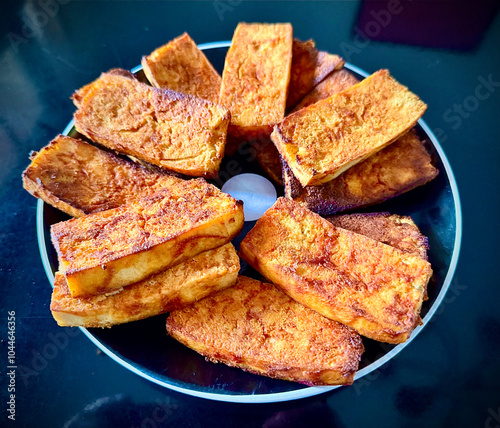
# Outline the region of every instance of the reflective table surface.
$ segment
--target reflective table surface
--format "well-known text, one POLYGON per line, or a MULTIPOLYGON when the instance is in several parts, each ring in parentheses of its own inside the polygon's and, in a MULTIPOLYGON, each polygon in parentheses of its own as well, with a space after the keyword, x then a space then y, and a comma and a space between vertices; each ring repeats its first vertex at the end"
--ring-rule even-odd
POLYGON ((500 156, 500 60, 497 53, 500 40, 500 18, 493 2, 461 2, 451 11, 424 2, 380 1, 302 2, 178 1, 118 2, 51 0, 2 2, 0 52, 0 215, 1 341, 0 398, 3 406, 0 426, 39 427, 128 427, 185 426, 221 427, 382 426, 387 427, 500 426, 500 289, 495 269, 498 263, 500 156), (420 334, 395 358, 349 387, 343 387, 313 397, 280 403, 258 404, 225 403, 193 397, 156 385, 124 368, 99 350, 78 328, 59 329, 49 311, 51 289, 42 266, 36 236, 36 200, 22 189, 20 175, 29 162, 29 152, 43 147, 68 124, 73 108, 69 95, 110 67, 134 68, 143 56, 186 30, 198 44, 230 39, 237 22, 292 22, 297 38, 313 38, 320 49, 336 53, 370 73, 385 67, 429 105, 423 119, 437 137, 454 172, 462 204, 463 226, 462 246, 456 273, 439 308, 420 334))

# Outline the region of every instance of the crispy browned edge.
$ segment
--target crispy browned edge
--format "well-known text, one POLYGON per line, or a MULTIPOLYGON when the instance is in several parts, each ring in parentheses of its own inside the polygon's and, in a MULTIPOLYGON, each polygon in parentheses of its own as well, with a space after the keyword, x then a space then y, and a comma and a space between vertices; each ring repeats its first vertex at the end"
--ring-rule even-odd
MULTIPOLYGON (((243 126, 235 124, 233 119, 236 114, 232 113, 232 117, 231 122, 228 128, 228 137, 226 147, 226 154, 233 155, 236 151, 239 144, 239 140, 251 141, 263 138, 268 138, 272 131, 275 123, 262 123, 243 126)), ((232 44, 226 56, 224 68, 222 75, 222 82, 219 100, 219 104, 226 106, 224 95, 226 87, 233 76, 227 76, 228 63, 231 59, 231 52, 237 49, 241 44, 242 40, 239 39, 240 35, 240 28, 254 26, 254 27, 261 26, 276 25, 289 26, 292 33, 293 29, 290 23, 276 23, 272 24, 262 23, 253 23, 239 22, 233 35, 232 44)), ((293 32, 290 36, 290 54, 288 75, 286 85, 286 91, 288 88, 292 58, 293 32)), ((283 101, 283 118, 285 113, 286 105, 286 94, 284 94, 283 101)), ((249 42, 243 39, 244 44, 249 42)), ((231 111, 231 106, 226 107, 231 111)))
MULTIPOLYGON (((397 141, 352 167, 333 180, 318 186, 307 186, 303 187, 295 176, 283 157, 281 157, 282 175, 286 197, 295 200, 309 209, 321 215, 330 215, 359 208, 369 207, 393 198, 426 184, 434 179, 439 174, 439 170, 431 163, 432 159, 424 145, 418 138, 414 129, 401 137, 397 141), (425 166, 421 156, 413 162, 415 171, 419 171, 418 178, 396 188, 392 188, 378 196, 374 193, 370 194, 368 188, 364 187, 366 193, 362 198, 354 197, 347 189, 349 181, 357 177, 362 177, 368 172, 364 171, 371 165, 384 164, 384 157, 400 150, 400 147, 408 137, 420 142, 422 155, 426 157, 425 166)), ((406 157, 407 162, 411 162, 412 158, 406 157)))
MULTIPOLYGON (((221 363, 259 375, 296 382, 308 385, 348 385, 352 384, 364 347, 360 337, 355 331, 341 324, 323 317, 316 312, 296 302, 273 284, 265 283, 240 275, 235 286, 213 295, 179 311, 174 311, 167 319, 167 331, 174 338, 207 358, 210 362, 221 363), (219 319, 215 310, 207 321, 219 324, 231 322, 246 323, 245 315, 231 321, 233 313, 244 311, 255 323, 250 322, 248 326, 248 335, 251 339, 253 326, 257 326, 256 334, 260 334, 263 326, 259 321, 259 311, 267 311, 274 305, 280 309, 285 308, 287 313, 298 310, 302 311, 304 316, 310 317, 306 321, 311 324, 310 329, 319 328, 319 332, 330 326, 339 329, 340 334, 344 333, 340 345, 336 342, 334 346, 341 346, 344 352, 340 354, 345 360, 339 363, 339 369, 304 369, 308 358, 321 357, 322 355, 305 354, 298 367, 285 366, 282 360, 267 361, 259 360, 261 350, 257 348, 252 353, 236 355, 222 347, 213 348, 212 342, 225 339, 214 328, 204 332, 206 318, 195 324, 200 327, 194 331, 186 324, 185 319, 197 321, 198 310, 209 311, 223 307, 227 315, 219 319), (233 296, 238 293, 243 294, 245 301, 239 301, 233 296), (251 306, 255 301, 256 307, 251 306), (232 304, 235 310, 231 310, 232 304)), ((277 318, 276 324, 286 323, 286 319, 277 318)), ((293 353, 293 343, 289 343, 292 349, 288 352, 293 353)), ((268 333, 271 338, 276 329, 268 333)), ((228 338, 228 343, 233 344, 232 339, 228 338)))
POLYGON ((220 88, 222 81, 220 74, 216 70, 203 52, 197 46, 197 45, 187 32, 184 33, 170 41, 166 44, 157 48, 149 56, 143 56, 141 62, 144 73, 151 84, 156 87, 161 88, 168 88, 203 98, 215 103, 218 103, 220 88), (174 88, 172 86, 158 81, 156 74, 156 68, 162 64, 162 59, 161 55, 168 55, 170 50, 181 50, 185 48, 184 44, 188 45, 192 49, 198 54, 198 65, 203 68, 203 72, 199 74, 197 69, 189 69, 193 66, 187 61, 177 63, 177 65, 182 67, 190 73, 191 78, 195 78, 197 82, 194 89, 190 91, 185 90, 186 86, 191 82, 185 82, 181 89, 177 83, 174 88), (160 58, 152 58, 155 56, 160 56, 160 58))
POLYGON ((152 87, 138 80, 129 71, 116 68, 102 74, 99 78, 75 91, 71 98, 78 110, 74 113, 75 128, 82 134, 94 141, 106 147, 129 156, 132 156, 165 169, 190 176, 210 178, 217 178, 218 174, 218 170, 223 157, 226 144, 227 128, 229 126, 231 115, 227 109, 219 104, 191 95, 179 93, 168 89, 158 88, 152 87), (149 90, 170 100, 197 106, 213 107, 221 110, 221 129, 219 133, 223 136, 223 144, 219 154, 213 167, 209 168, 202 168, 178 169, 170 167, 168 168, 157 159, 148 155, 144 155, 141 150, 134 147, 126 147, 121 144, 116 144, 115 140, 105 137, 101 138, 98 133, 86 126, 82 127, 79 122, 79 118, 84 117, 82 102, 86 95, 90 93, 95 86, 99 84, 99 79, 107 75, 118 76, 132 78, 140 85, 144 85, 149 90))
POLYGON ((215 292, 231 286, 236 282, 240 266, 240 262, 233 245, 229 243, 220 247, 201 253, 194 257, 137 283, 133 284, 119 292, 108 296, 96 296, 77 298, 71 296, 66 279, 62 273, 56 272, 50 308, 53 316, 60 326, 69 326, 98 327, 103 328, 147 318, 160 314, 183 308, 215 292), (216 262, 216 258, 223 258, 222 263, 216 262), (208 279, 203 277, 209 275, 208 279))
POLYGON ((287 109, 293 108, 306 94, 327 77, 330 73, 343 67, 345 62, 340 56, 323 51, 319 51, 316 47, 315 42, 311 39, 304 41, 294 38, 293 45, 291 72, 287 102, 287 109))
MULTIPOLYGON (((85 85, 76 91, 72 94, 71 99, 76 107, 79 108, 83 99, 92 88, 92 84, 95 82, 90 83, 85 85)), ((139 81, 135 75, 131 71, 120 68, 113 68, 109 70, 104 74, 120 76, 132 79, 136 81, 139 81)))
MULTIPOLYGON (((40 168, 44 167, 46 162, 50 162, 53 157, 57 157, 58 153, 58 145, 62 139, 70 139, 72 142, 88 149, 101 157, 102 162, 110 164, 115 164, 119 167, 128 169, 130 174, 139 175, 146 174, 152 177, 157 176, 159 180, 163 180, 173 182, 181 179, 169 174, 159 168, 147 167, 134 162, 123 159, 108 151, 102 150, 83 140, 63 135, 58 135, 46 146, 40 149, 38 152, 34 151, 30 153, 31 164, 26 168, 22 174, 23 186, 29 193, 38 198, 73 217, 80 217, 95 212, 107 209, 116 208, 119 204, 113 203, 114 199, 108 199, 108 203, 104 208, 92 209, 76 196, 72 199, 64 199, 62 195, 45 185, 40 176, 40 168)), ((134 194, 125 186, 119 186, 118 182, 114 188, 118 199, 123 198, 128 201, 153 193, 154 189, 143 187, 144 193, 134 194)), ((86 180, 92 181, 93 177, 87 174, 86 180)), ((113 187, 114 183, 110 183, 110 188, 113 187)))
POLYGON ((409 216, 398 215, 387 212, 373 212, 371 213, 357 213, 329 216, 324 218, 335 226, 355 232, 369 237, 378 241, 396 248, 400 250, 419 257, 428 261, 427 252, 429 245, 428 238, 422 234, 417 226, 409 216))
MULTIPOLYGON (((240 257, 267 278, 277 284, 293 297, 318 311, 323 315, 341 322, 345 322, 345 317, 353 319, 347 324, 365 336, 380 341, 390 343, 401 343, 407 340, 416 326, 422 322, 419 315, 422 301, 425 297, 427 284, 432 274, 432 269, 430 263, 420 257, 405 253, 393 247, 389 252, 397 256, 403 256, 413 264, 419 265, 422 285, 420 303, 415 300, 416 308, 412 308, 418 312, 411 313, 403 325, 398 322, 392 324, 397 330, 389 330, 380 325, 380 318, 376 320, 359 313, 355 308, 351 308, 346 315, 341 311, 334 315, 332 303, 327 295, 321 281, 311 283, 303 283, 297 274, 287 266, 280 267, 277 261, 272 262, 268 259, 264 264, 259 257, 260 246, 257 242, 262 242, 263 236, 262 228, 271 229, 270 233, 275 241, 283 238, 281 230, 271 230, 276 226, 266 217, 275 215, 271 212, 287 210, 292 218, 305 216, 317 227, 333 231, 335 235, 341 232, 349 237, 346 242, 356 239, 360 240, 366 244, 370 241, 381 249, 388 246, 367 236, 358 234, 349 230, 338 228, 323 218, 291 200, 284 198, 278 198, 277 202, 259 219, 254 227, 246 236, 240 245, 239 252, 240 257), (283 274, 286 279, 282 278, 283 274)), ((312 266, 322 266, 322 257, 311 259, 312 266)), ((416 285, 405 280, 408 285, 416 289, 416 285)), ((326 241, 320 244, 326 247, 326 241)), ((392 312, 399 317, 399 312, 392 312)))
POLYGON ((39 152, 33 151, 30 154, 31 163, 22 173, 23 188, 36 198, 40 199, 58 209, 73 217, 80 217, 86 214, 84 211, 62 200, 46 188, 41 181, 36 178, 36 172, 34 164, 36 163, 38 157, 43 155, 44 151, 49 150, 56 144, 57 138, 62 136, 60 134, 46 146, 42 148, 39 152))
POLYGON ((257 141, 252 143, 252 147, 255 148, 257 160, 261 168, 272 181, 280 186, 284 186, 282 175, 281 158, 277 150, 272 141, 269 140, 265 141, 257 141))
MULTIPOLYGON (((286 159, 295 176, 303 186, 310 185, 320 185, 330 181, 356 164, 362 161, 396 141, 398 137, 406 133, 414 126, 425 111, 427 106, 417 95, 412 92, 405 86, 401 84, 392 77, 388 69, 381 69, 369 76, 359 83, 329 97, 289 115, 282 120, 279 124, 275 125, 271 135, 271 139, 283 158, 286 159), (290 165, 285 148, 288 145, 293 145, 289 137, 284 135, 283 129, 287 129, 289 134, 291 131, 294 139, 297 125, 304 124, 304 117, 322 108, 330 109, 330 104, 338 99, 346 98, 350 100, 354 91, 358 90, 355 88, 362 88, 366 93, 366 87, 372 84, 380 84, 380 82, 389 82, 395 85, 399 85, 404 92, 406 89, 406 96, 413 98, 414 103, 419 105, 415 109, 415 117, 410 120, 403 121, 404 128, 398 130, 399 133, 391 138, 387 137, 382 145, 380 144, 375 147, 369 146, 369 152, 366 152, 366 142, 371 140, 368 138, 363 138, 365 153, 361 156, 354 158, 350 155, 350 160, 342 163, 331 166, 323 171, 317 171, 312 165, 307 165, 305 170, 300 166, 303 162, 297 158, 295 165, 290 165)), ((343 134, 343 130, 340 127, 336 132, 343 134)), ((350 147, 346 153, 351 153, 352 149, 350 147)))

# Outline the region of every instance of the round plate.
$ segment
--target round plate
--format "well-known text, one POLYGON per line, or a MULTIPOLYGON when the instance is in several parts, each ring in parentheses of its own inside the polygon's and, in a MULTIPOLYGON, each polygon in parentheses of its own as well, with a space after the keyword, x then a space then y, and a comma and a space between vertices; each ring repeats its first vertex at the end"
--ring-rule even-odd
MULTIPOLYGON (((155 383, 186 394, 220 401, 253 403, 276 402, 304 398, 329 391, 337 387, 307 387, 296 383, 278 380, 252 374, 220 364, 209 363, 200 355, 177 342, 166 334, 165 323, 166 315, 160 315, 146 320, 115 326, 109 329, 81 329, 96 346, 124 367, 155 383)), ((450 284, 457 262, 461 239, 461 211, 457 186, 449 163, 435 136, 421 119, 417 126, 417 131, 424 140, 440 173, 436 179, 426 185, 388 201, 364 211, 386 211, 396 214, 411 216, 420 229, 429 239, 430 249, 428 254, 434 273, 428 287, 428 299, 423 304, 421 314, 424 323, 417 327, 407 342, 397 345, 382 344, 363 337, 365 349, 355 380, 360 378, 375 370, 399 353, 419 334, 438 308, 450 284)), ((47 276, 52 285, 57 266, 57 256, 50 240, 50 225, 70 218, 39 199, 37 209, 37 230, 40 253, 47 276)), ((221 73, 230 41, 199 45, 213 64, 221 73)), ((248 149, 232 157, 237 163, 236 172, 264 174, 248 149)), ((244 231, 233 241, 237 247, 242 238, 256 222, 245 222, 244 231)), ((369 74, 350 64, 344 66, 362 79, 369 74)), ((255 277, 255 272, 242 262, 242 274, 255 277)), ((67 135, 78 135, 71 121, 63 133, 67 135)), ((221 171, 231 171, 235 173, 234 162, 227 169, 226 158, 221 165, 221 171)), ((140 66, 132 70, 140 79, 142 72, 140 66)), ((214 184, 219 186, 228 176, 214 184)), ((278 195, 282 195, 284 190, 277 188, 278 195)))

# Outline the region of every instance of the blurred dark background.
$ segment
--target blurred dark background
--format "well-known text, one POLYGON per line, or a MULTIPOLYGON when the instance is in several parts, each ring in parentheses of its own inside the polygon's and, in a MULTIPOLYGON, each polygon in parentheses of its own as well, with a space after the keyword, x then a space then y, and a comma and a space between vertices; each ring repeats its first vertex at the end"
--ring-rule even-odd
POLYGON ((441 427, 500 427, 500 289, 495 268, 499 260, 500 109, 500 23, 497 1, 323 1, 319 2, 181 1, 110 1, 36 0, 32 1, 2 1, 0 19, 0 258, 1 346, 0 395, 3 406, 0 426, 39 427, 63 427, 246 426, 287 427, 326 426, 441 427), (320 49, 336 53, 368 72, 387 67, 396 78, 406 84, 430 106, 424 118, 439 139, 455 173, 461 197, 464 226, 460 260, 448 294, 433 321, 399 356, 355 385, 307 399, 285 403, 250 405, 220 403, 190 397, 156 386, 120 366, 102 353, 78 330, 58 328, 49 311, 50 288, 38 254, 35 219, 37 202, 21 188, 20 172, 28 165, 28 153, 45 145, 70 122, 73 107, 69 97, 73 91, 112 67, 132 68, 140 63, 141 56, 186 31, 199 43, 231 39, 237 22, 292 22, 297 38, 313 38, 320 49), (17 364, 16 421, 7 420, 7 311, 16 311, 17 364))

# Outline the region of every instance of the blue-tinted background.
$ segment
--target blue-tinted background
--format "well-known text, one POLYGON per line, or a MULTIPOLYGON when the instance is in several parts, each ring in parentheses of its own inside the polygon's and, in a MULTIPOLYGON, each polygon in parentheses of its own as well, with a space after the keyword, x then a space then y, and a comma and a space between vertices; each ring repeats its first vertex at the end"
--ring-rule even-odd
POLYGON ((492 2, 292 2, 250 2, 228 1, 202 2, 40 1, 3 1, 0 19, 0 258, 1 346, 0 393, 1 401, 0 426, 44 427, 75 426, 263 426, 267 427, 324 426, 416 426, 500 426, 500 290, 495 269, 499 260, 498 242, 499 237, 500 105, 500 19, 492 2), (35 229, 36 200, 21 189, 20 174, 28 163, 28 153, 47 144, 70 120, 73 107, 69 97, 75 89, 95 78, 102 71, 115 67, 131 68, 138 64, 142 55, 187 30, 197 43, 230 39, 238 21, 292 22, 297 38, 314 38, 319 48, 343 55, 347 60, 370 72, 385 67, 430 105, 424 119, 439 138, 453 168, 461 195, 464 224, 462 250, 457 270, 448 294, 433 322, 394 360, 353 386, 301 401, 260 405, 225 404, 185 396, 154 385, 132 373, 102 354, 78 329, 59 329, 49 313, 50 289, 39 258, 35 229), (7 420, 7 325, 8 310, 16 311, 16 359, 24 375, 16 378, 16 422, 7 420), (382 11, 393 8, 389 19, 382 11))

